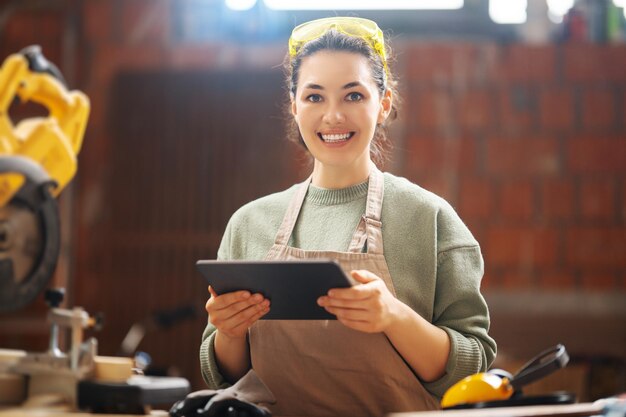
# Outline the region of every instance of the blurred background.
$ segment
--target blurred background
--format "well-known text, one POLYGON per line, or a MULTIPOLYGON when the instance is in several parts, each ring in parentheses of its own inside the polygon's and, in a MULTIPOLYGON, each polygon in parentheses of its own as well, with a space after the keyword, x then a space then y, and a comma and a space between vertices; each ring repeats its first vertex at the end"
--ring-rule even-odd
MULTIPOLYGON (((137 349, 151 354, 153 372, 187 377, 195 390, 203 388, 197 352, 205 322, 206 285, 194 268, 195 260, 214 258, 229 216, 244 203, 303 180, 310 170, 301 151, 284 139, 282 107, 286 99, 281 66, 290 32, 296 24, 319 17, 349 15, 375 19, 383 29, 395 53, 392 67, 399 79, 403 103, 399 120, 393 126, 394 153, 386 169, 442 196, 452 204, 481 244, 486 266, 482 288, 491 310, 493 335, 499 346, 497 365, 511 371, 538 352, 561 341, 572 355, 571 365, 543 382, 541 389, 570 389, 586 400, 626 391, 626 32, 624 0, 366 0, 357 1, 205 0, 0 0, 0 60, 31 44, 40 44, 47 58, 58 65, 71 87, 89 95, 92 108, 76 177, 60 198, 63 231, 62 254, 53 285, 67 288, 66 306, 80 305, 91 313, 103 312, 105 325, 97 334, 100 355, 117 355, 132 324, 141 323, 148 330, 137 349)), ((0 315, 0 347, 45 351, 49 333, 45 303, 41 300, 22 310, 0 315)), ((16 103, 10 110, 15 121, 43 110, 16 103)))

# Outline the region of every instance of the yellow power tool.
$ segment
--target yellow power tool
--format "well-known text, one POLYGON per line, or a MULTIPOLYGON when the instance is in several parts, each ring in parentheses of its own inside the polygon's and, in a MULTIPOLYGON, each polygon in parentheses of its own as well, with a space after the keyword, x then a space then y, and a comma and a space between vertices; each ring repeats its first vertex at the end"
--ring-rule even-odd
POLYGON ((483 408, 522 405, 531 405, 569 403, 576 401, 573 394, 560 392, 547 395, 524 397, 521 391, 521 387, 544 377, 558 369, 563 368, 570 360, 564 345, 559 344, 540 353, 523 366, 515 375, 500 369, 494 369, 484 373, 474 374, 463 379, 448 389, 442 399, 441 404, 443 409, 458 408, 483 408))
POLYGON ((68 90, 58 69, 44 57, 39 46, 31 46, 7 58, 0 69, 0 312, 15 310, 30 303, 45 287, 54 272, 59 253, 60 232, 57 203, 55 199, 76 173, 77 155, 81 147, 90 107, 88 98, 81 92, 68 90), (27 118, 14 125, 9 113, 10 106, 17 97, 24 103, 31 102, 44 106, 49 112, 47 117, 27 118))
MULTIPOLYGON (((43 292, 54 272, 59 255, 60 224, 56 197, 75 175, 77 164, 77 155, 80 150, 89 112, 89 101, 85 95, 77 91, 68 91, 59 70, 44 58, 39 47, 33 46, 7 58, 0 69, 0 313, 22 308, 43 292), (9 114, 9 107, 15 98, 42 105, 50 111, 48 117, 28 118, 14 125, 9 114)), ((51 307, 47 317, 51 327, 49 349, 44 352, 27 352, 0 349, 0 406, 22 404, 27 398, 36 402, 52 397, 73 409, 90 410, 95 412, 144 413, 153 405, 172 403, 182 399, 191 389, 185 378, 132 375, 132 360, 128 358, 113 358, 97 356, 97 342, 93 337, 83 342, 83 330, 93 325, 96 320, 80 307, 69 309, 59 308, 63 292, 46 290, 46 300, 51 307), (65 353, 59 347, 60 331, 70 331, 69 347, 65 353)))

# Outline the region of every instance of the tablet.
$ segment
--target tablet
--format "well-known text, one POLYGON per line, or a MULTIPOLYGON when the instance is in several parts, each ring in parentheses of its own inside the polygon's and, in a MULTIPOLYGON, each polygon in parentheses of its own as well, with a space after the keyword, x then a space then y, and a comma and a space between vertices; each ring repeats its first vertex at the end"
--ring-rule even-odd
POLYGON ((325 259, 318 260, 292 261, 233 261, 199 260, 195 265, 218 295, 239 290, 247 290, 253 293, 260 293, 270 300, 270 311, 260 319, 273 320, 332 320, 337 318, 328 312, 317 304, 317 299, 333 288, 346 288, 352 285, 351 280, 343 271, 336 261, 325 259))

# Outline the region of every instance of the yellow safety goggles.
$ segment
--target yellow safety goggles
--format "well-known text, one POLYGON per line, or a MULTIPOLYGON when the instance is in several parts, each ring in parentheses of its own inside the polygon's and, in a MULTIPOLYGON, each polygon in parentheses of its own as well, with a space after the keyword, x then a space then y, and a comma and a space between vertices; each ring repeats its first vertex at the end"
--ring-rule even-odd
POLYGON ((292 34, 289 40, 289 53, 291 57, 295 57, 302 46, 308 42, 323 36, 328 31, 333 29, 346 35, 360 38, 365 40, 376 52, 382 59, 386 72, 387 70, 387 60, 384 42, 383 32, 374 21, 366 19, 353 17, 331 17, 314 20, 304 23, 293 29, 292 34))

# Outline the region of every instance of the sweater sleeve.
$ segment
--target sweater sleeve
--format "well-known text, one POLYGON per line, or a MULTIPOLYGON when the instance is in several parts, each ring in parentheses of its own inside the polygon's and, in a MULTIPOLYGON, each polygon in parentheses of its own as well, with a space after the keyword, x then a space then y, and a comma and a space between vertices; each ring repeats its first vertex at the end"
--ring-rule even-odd
MULTIPOLYGON (((210 389, 221 389, 230 386, 220 372, 217 365, 215 354, 215 349, 214 345, 216 328, 208 322, 202 336, 200 350, 200 363, 202 376, 205 382, 210 389)), ((217 259, 223 260, 230 259, 231 232, 232 228, 230 221, 224 233, 221 244, 218 250, 217 259)))
POLYGON ((229 387, 230 385, 220 373, 216 363, 214 346, 215 336, 215 328, 210 324, 208 324, 203 334, 200 349, 200 360, 202 377, 207 385, 210 389, 220 389, 229 387))
POLYGON ((480 284, 483 274, 483 259, 478 245, 452 247, 438 253, 437 258, 437 275, 436 294, 433 319, 433 324, 443 329, 448 334, 451 344, 451 349, 444 375, 438 380, 425 384, 426 389, 441 398, 449 387, 463 378, 475 373, 486 371, 496 356, 496 342, 488 335, 489 323, 489 312, 485 301, 480 292, 480 284))

